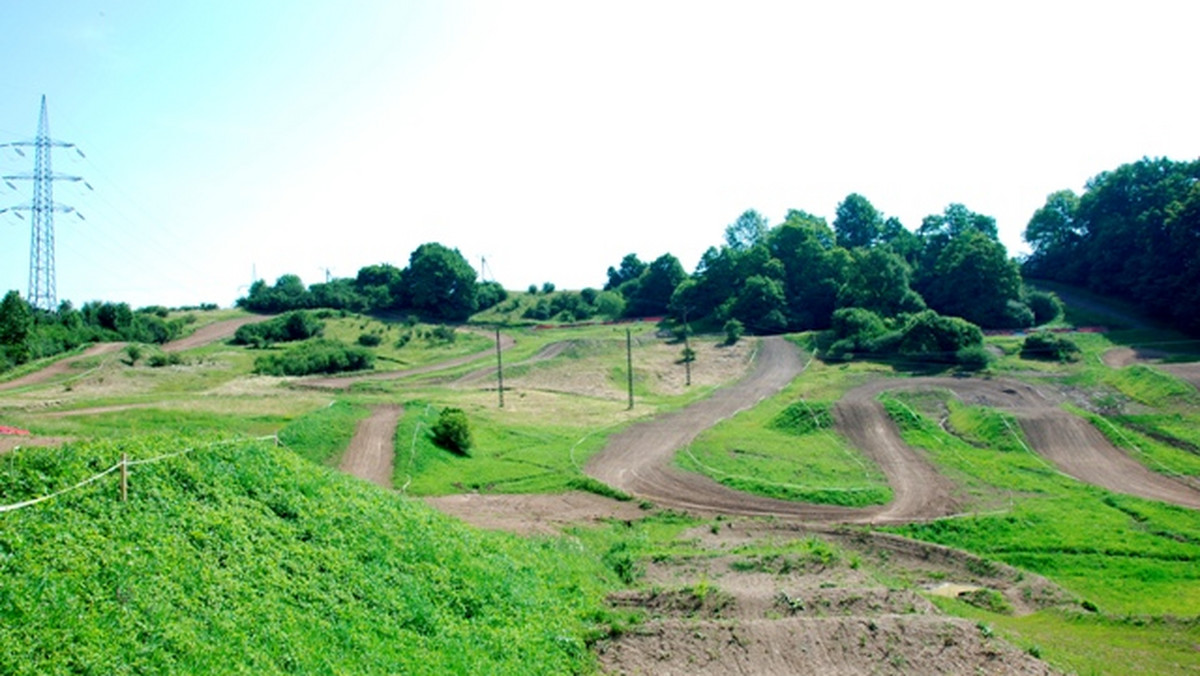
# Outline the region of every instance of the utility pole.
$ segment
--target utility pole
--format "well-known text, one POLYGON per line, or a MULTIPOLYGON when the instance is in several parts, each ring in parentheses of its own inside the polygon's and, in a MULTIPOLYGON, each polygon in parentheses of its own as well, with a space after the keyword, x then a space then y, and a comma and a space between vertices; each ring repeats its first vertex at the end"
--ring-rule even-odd
POLYGON ((627 368, 628 390, 628 409, 632 410, 634 406, 633 379, 632 358, 632 350, 631 331, 628 327, 626 330, 627 346, 627 368))
POLYGON ((497 325, 495 332, 497 363, 499 408, 504 408, 504 398, 503 394, 504 388, 503 384, 502 361, 502 355, 500 333, 500 329, 497 325))
MULTIPOLYGON (((55 203, 53 199, 53 181, 60 180, 75 182, 82 181, 82 177, 57 174, 52 172, 51 151, 53 147, 74 148, 81 158, 84 154, 71 143, 53 140, 49 133, 46 98, 42 95, 37 135, 34 141, 25 141, 0 144, 0 147, 10 147, 23 157, 22 147, 34 147, 34 173, 2 176, 6 182, 17 180, 31 180, 33 184, 33 198, 29 204, 0 209, 0 213, 28 211, 32 214, 28 303, 33 307, 49 311, 55 310, 57 306, 56 287, 54 229, 53 212, 75 213, 82 221, 83 216, 72 207, 55 203)), ((90 190, 91 185, 84 183, 90 190)))

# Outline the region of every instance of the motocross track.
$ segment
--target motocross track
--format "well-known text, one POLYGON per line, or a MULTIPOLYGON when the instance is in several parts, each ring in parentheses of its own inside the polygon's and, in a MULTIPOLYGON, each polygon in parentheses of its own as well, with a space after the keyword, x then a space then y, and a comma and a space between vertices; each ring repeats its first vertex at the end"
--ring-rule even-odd
POLYGON ((115 353, 124 347, 125 343, 99 343, 88 348, 77 358, 59 360, 43 369, 4 383, 0 383, 0 390, 8 390, 26 386, 39 384, 47 382, 56 377, 70 372, 77 361, 90 357, 115 353))
POLYGON ((394 432, 403 410, 399 405, 382 405, 374 408, 371 415, 357 424, 354 435, 339 464, 339 469, 344 472, 386 488, 391 489, 394 460, 394 432))
POLYGON ((1200 509, 1200 490, 1151 471, 1117 448, 1087 422, 1059 408, 1059 398, 1019 381, 932 377, 876 380, 846 393, 834 408, 835 428, 881 467, 893 490, 895 499, 885 507, 851 508, 799 503, 748 495, 725 487, 710 479, 670 467, 673 456, 706 428, 778 391, 803 371, 797 350, 781 338, 766 338, 751 373, 741 381, 686 409, 632 427, 615 436, 584 468, 589 475, 631 494, 670 507, 697 512, 749 516, 774 516, 806 521, 892 523, 929 519, 953 514, 957 506, 952 482, 941 476, 921 453, 905 444, 876 396, 887 389, 948 389, 966 403, 1004 408, 1016 416, 1034 450, 1072 477, 1111 490, 1200 509))
POLYGON ((239 327, 244 325, 258 323, 272 319, 275 315, 251 315, 217 322, 201 327, 188 336, 163 344, 162 351, 170 353, 177 352, 198 347, 233 337, 239 327))
MULTIPOLYGON (((306 379, 294 383, 296 387, 319 389, 349 390, 355 383, 363 382, 398 379, 409 376, 434 372, 460 366, 479 359, 488 354, 494 353, 494 346, 485 350, 453 359, 410 369, 375 373, 365 375, 306 379)), ((500 350, 506 350, 512 347, 516 341, 511 337, 501 333, 500 340, 500 350)))

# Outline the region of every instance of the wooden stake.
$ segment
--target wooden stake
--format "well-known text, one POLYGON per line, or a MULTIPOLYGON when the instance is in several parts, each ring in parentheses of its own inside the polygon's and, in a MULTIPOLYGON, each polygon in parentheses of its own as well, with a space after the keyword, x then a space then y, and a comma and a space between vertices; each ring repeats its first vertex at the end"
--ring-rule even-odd
POLYGON ((121 501, 126 503, 128 492, 128 462, 127 453, 123 453, 121 461, 121 501))

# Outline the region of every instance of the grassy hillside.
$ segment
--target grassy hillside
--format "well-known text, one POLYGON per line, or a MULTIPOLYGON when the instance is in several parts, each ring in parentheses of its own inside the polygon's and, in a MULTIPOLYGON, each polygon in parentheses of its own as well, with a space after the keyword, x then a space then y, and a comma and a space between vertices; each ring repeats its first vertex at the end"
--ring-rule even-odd
MULTIPOLYGON (((117 473, 47 502, 0 515, 0 674, 121 673, 422 673, 555 674, 591 672, 594 663, 584 641, 601 609, 601 585, 607 574, 561 540, 524 540, 470 529, 425 507, 307 462, 267 441, 195 446, 195 452, 131 468, 130 501, 119 502, 117 473)), ((5 455, 0 463, 0 503, 10 504, 58 490, 112 465, 123 451, 135 459, 181 450, 178 439, 162 437, 21 451, 5 455)))

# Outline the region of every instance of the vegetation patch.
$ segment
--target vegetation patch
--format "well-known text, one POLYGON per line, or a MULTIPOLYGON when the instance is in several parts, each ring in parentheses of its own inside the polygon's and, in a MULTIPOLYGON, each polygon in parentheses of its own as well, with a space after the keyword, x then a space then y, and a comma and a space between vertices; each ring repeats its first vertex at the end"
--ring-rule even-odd
MULTIPOLYGON (((40 505, 1 515, 0 546, 0 672, 14 675, 75 672, 118 673, 458 673, 551 674, 591 672, 595 667, 586 640, 602 632, 604 584, 616 577, 561 540, 531 541, 470 529, 422 505, 315 466, 269 444, 241 443, 198 448, 195 452, 131 470, 130 502, 120 503, 112 478, 40 505)), ((26 499, 71 484, 109 465, 124 451, 136 459, 182 449, 177 438, 51 449, 27 449, 7 455, 0 473, 0 495, 5 503, 26 499)))
POLYGON ((256 359, 254 365, 254 372, 259 374, 281 376, 299 376, 315 374, 330 374, 343 372, 367 370, 373 367, 375 358, 373 354, 364 348, 351 346, 339 341, 324 339, 316 339, 288 349, 281 353, 264 354, 256 359))

